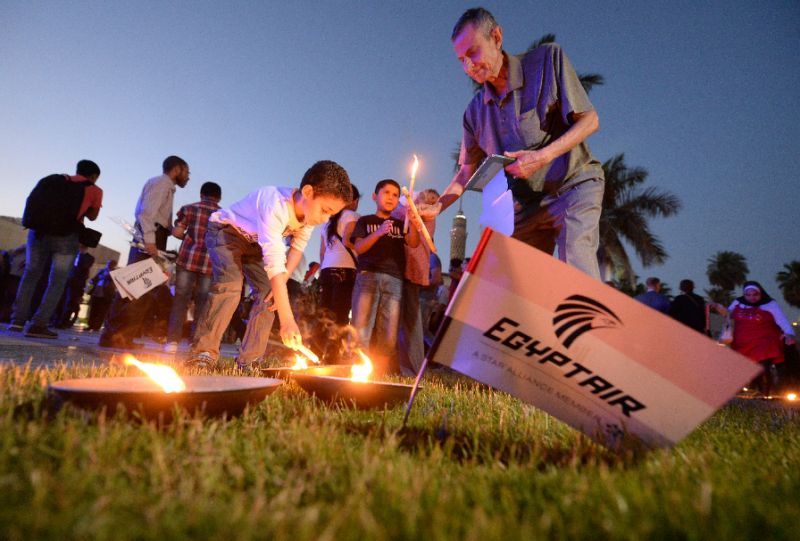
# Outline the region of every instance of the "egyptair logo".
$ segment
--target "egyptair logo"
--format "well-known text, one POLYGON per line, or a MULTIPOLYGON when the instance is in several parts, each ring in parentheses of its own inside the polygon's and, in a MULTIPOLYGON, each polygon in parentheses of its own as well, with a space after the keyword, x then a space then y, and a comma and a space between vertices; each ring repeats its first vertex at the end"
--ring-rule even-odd
POLYGON ((578 337, 591 330, 601 328, 613 328, 621 326, 622 322, 613 311, 598 301, 582 295, 572 295, 566 299, 557 307, 553 321, 556 335, 568 349, 578 337))

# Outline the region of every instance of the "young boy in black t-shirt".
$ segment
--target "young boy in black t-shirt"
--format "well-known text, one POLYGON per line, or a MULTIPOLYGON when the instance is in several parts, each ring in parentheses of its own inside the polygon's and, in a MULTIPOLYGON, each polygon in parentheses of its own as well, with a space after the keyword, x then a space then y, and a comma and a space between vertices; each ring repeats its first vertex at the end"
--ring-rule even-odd
POLYGON ((386 179, 378 182, 372 197, 377 207, 376 214, 360 217, 350 238, 358 255, 357 272, 352 301, 352 324, 357 330, 361 347, 369 350, 377 372, 399 374, 399 367, 397 361, 396 348, 405 266, 405 244, 415 248, 419 243, 418 229, 422 226, 413 213, 408 213, 411 226, 407 235, 403 232, 403 221, 391 217, 391 212, 399 205, 400 187, 396 180, 386 179))

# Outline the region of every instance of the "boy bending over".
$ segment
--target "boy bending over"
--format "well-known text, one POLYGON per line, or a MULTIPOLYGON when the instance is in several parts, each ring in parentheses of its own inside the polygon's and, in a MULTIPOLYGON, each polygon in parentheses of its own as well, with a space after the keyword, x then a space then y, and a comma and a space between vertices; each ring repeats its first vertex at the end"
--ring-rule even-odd
POLYGON ((340 211, 351 200, 351 186, 347 172, 334 161, 319 161, 305 172, 299 188, 264 186, 229 207, 218 211, 211 215, 205 241, 211 258, 213 278, 208 300, 198 322, 187 364, 204 368, 217 363, 220 341, 238 305, 244 276, 254 292, 256 298, 236 362, 241 369, 259 360, 266 350, 275 310, 279 315, 281 341, 289 348, 302 344, 302 338, 290 306, 286 282, 297 266, 314 226, 326 222, 330 216, 340 211), (288 253, 283 240, 289 235, 292 239, 288 253), (274 309, 268 308, 274 299, 274 309))

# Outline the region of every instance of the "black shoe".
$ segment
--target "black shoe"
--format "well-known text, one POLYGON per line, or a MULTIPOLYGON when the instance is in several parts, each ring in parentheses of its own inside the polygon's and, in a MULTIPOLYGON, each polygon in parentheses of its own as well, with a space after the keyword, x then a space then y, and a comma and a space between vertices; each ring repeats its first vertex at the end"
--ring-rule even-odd
POLYGON ((58 338, 58 333, 51 331, 46 327, 42 326, 30 326, 25 332, 25 336, 28 337, 56 339, 58 338))
POLYGON ((12 323, 7 326, 7 331, 14 332, 19 332, 23 331, 24 327, 23 325, 19 324, 12 323))

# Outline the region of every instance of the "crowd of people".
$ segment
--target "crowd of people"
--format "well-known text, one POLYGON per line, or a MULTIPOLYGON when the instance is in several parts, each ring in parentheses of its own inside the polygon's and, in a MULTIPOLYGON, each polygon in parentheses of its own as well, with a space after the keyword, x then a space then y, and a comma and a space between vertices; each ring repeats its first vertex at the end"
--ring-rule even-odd
MULTIPOLYGON (((501 153, 514 161, 504 168, 514 202, 514 238, 557 257, 599 280, 597 256, 599 221, 604 188, 603 170, 585 141, 600 127, 597 114, 564 51, 551 43, 516 56, 503 50, 503 30, 488 10, 474 7, 461 15, 450 36, 454 51, 466 74, 481 87, 465 110, 457 173, 442 194, 430 189, 414 194, 415 213, 402 201, 400 183, 390 178, 378 181, 371 192, 375 212, 358 215, 361 195, 342 166, 332 161, 314 162, 295 186, 263 186, 230 205, 221 208, 222 188, 212 181, 202 184, 199 202, 181 207, 173 218, 173 195, 190 181, 189 163, 175 155, 163 160, 161 174, 146 181, 136 204, 134 234, 127 264, 164 257, 169 236, 182 240, 174 270, 174 295, 163 284, 132 300, 117 293, 110 275, 117 263, 112 260, 90 280, 89 329, 99 331, 99 346, 126 349, 139 347, 134 340, 154 326, 154 314, 164 323, 165 353, 176 353, 181 340, 189 338, 188 366, 209 367, 218 364, 221 340, 232 333, 242 340, 235 363, 241 368, 257 365, 267 352, 275 318, 277 338, 291 350, 307 343, 328 363, 350 363, 356 346, 369 351, 379 372, 409 374, 418 371, 445 308, 455 292, 467 262, 456 259, 449 261, 449 287, 444 287, 442 263, 422 237, 434 234, 437 215, 461 196, 469 179, 485 157, 501 153), (323 225, 318 263, 303 277, 304 252, 314 226, 323 225), (298 299, 305 296, 319 267, 318 294, 309 314, 298 299), (311 319, 311 331, 300 328, 311 319)), ((42 179, 27 200, 23 223, 29 229, 27 243, 4 258, 2 294, 10 329, 32 337, 53 338, 58 334, 48 327, 69 327, 75 320, 93 259, 86 249, 84 219, 96 220, 102 204, 102 191, 96 184, 101 172, 96 163, 81 159, 74 175, 51 175, 42 179)), ((709 310, 725 314, 736 324, 732 347, 768 368, 781 362, 779 342, 794 344, 793 331, 778 307, 755 281, 746 283, 742 296, 728 308, 704 301, 688 278, 680 283, 681 294, 671 300, 662 294, 659 279, 651 276, 638 300, 702 333, 709 333, 709 310)))
POLYGON ((718 303, 708 302, 701 296, 694 293, 694 282, 687 278, 680 282, 680 294, 671 299, 662 293, 662 283, 658 277, 649 277, 646 281, 646 291, 636 296, 636 300, 662 313, 699 332, 711 336, 710 313, 715 312, 725 318, 719 340, 761 366, 763 370, 748 386, 764 396, 769 396, 776 387, 787 352, 796 355, 796 339, 794 329, 776 301, 769 296, 759 282, 747 280, 742 287, 742 294, 727 307, 718 303))

